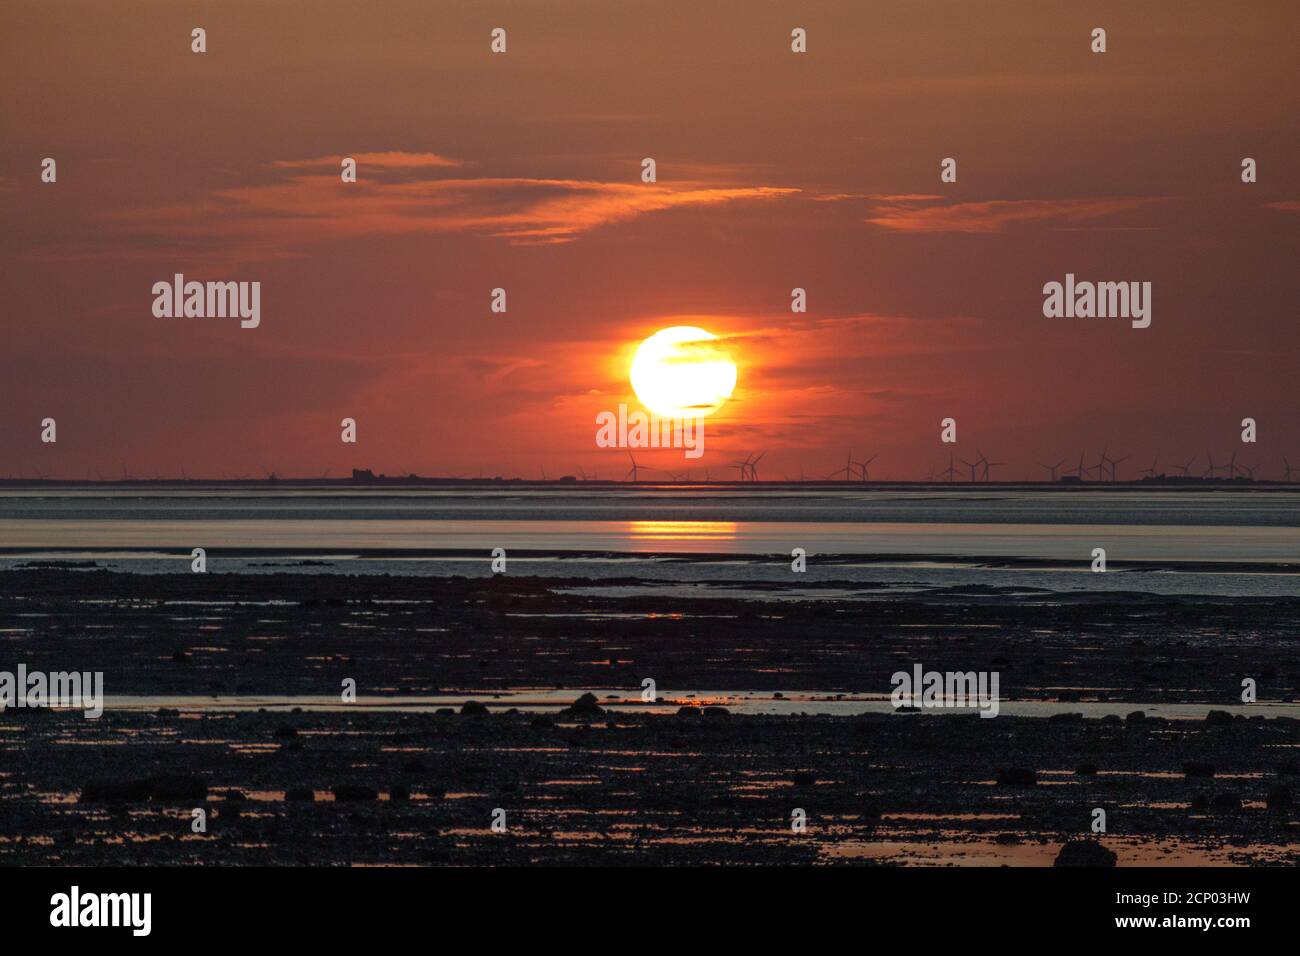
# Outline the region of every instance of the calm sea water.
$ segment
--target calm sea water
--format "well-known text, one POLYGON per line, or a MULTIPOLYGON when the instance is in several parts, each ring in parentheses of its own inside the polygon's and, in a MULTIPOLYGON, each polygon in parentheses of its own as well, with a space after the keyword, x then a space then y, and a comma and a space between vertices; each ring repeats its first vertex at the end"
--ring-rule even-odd
POLYGON ((43 560, 92 560, 103 566, 149 573, 188 572, 191 548, 207 548, 210 570, 487 575, 492 548, 506 548, 512 573, 588 578, 633 577, 691 594, 700 583, 790 582, 789 553, 803 547, 811 559, 801 583, 843 582, 860 585, 863 598, 913 589, 992 585, 1053 591, 1118 589, 1162 593, 1287 595, 1300 593, 1300 491, 1281 489, 1088 489, 1018 488, 832 489, 576 485, 567 487, 437 488, 84 488, 0 491, 0 569, 43 560), (1091 553, 1104 547, 1114 573, 1091 574, 1091 553))

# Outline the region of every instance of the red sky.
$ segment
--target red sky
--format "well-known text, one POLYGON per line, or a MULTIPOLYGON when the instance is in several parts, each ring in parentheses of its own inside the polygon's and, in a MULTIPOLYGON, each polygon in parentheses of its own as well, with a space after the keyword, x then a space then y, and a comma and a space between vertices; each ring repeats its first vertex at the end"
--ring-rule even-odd
MULTIPOLYGON (((595 446, 595 413, 631 399, 625 371, 632 346, 656 329, 689 321, 725 337, 741 368, 735 398, 708 423, 706 466, 768 448, 764 477, 831 471, 849 451, 881 454, 872 477, 916 479, 947 458, 938 421, 958 419, 958 456, 987 451, 1011 478, 1104 443, 1142 465, 1237 449, 1241 418, 1257 418, 1261 440, 1241 457, 1271 473, 1299 459, 1300 140, 1296 3, 844 2, 341 2, 19 3, 0 10, 2 101, 0 276, 0 474, 180 474, 343 474, 353 466, 391 472, 622 475, 625 455, 595 446), (262 325, 153 317, 151 286, 179 271, 190 279, 262 282, 262 325), (1152 282, 1153 324, 1044 318, 1042 286, 1070 271, 1081 279, 1152 282), (340 183, 340 157, 358 158, 360 182, 340 183), (359 444, 339 442, 340 418, 358 420, 359 444), (507 289, 509 313, 489 312, 490 289, 507 289), (791 28, 808 30, 808 54, 790 53, 791 28), (508 30, 508 53, 489 52, 490 29, 508 30), (58 444, 39 442, 43 417, 57 418, 58 444), (807 288, 809 312, 788 311, 793 287, 807 288), (939 161, 957 158, 958 182, 940 183, 939 161), (40 183, 40 161, 57 158, 58 183, 40 183), (207 29, 208 53, 189 52, 193 27, 207 29), (658 183, 639 182, 644 156, 658 161, 658 183), (1245 156, 1258 160, 1259 183, 1239 181, 1245 156), (1090 31, 1107 29, 1108 53, 1090 53, 1090 31)), ((645 460, 682 470, 680 452, 645 460)))

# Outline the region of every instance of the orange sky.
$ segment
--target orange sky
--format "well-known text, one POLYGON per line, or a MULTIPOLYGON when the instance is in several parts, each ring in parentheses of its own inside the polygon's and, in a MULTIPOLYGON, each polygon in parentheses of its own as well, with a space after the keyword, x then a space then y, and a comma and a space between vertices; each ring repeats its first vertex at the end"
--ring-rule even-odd
MULTIPOLYGON (((622 475, 626 456, 594 445, 594 414, 626 400, 629 346, 664 325, 696 323, 728 339, 741 367, 736 397, 710 423, 705 464, 721 470, 739 454, 770 448, 763 477, 830 472, 849 450, 881 453, 872 477, 918 478, 947 457, 938 420, 958 419, 960 457, 981 447, 1015 477, 1107 442, 1145 464, 1234 448, 1243 416, 1260 421, 1260 443, 1242 457, 1277 472, 1283 454, 1300 461, 1297 391, 1300 201, 1296 3, 842 2, 342 2, 18 3, 0 9, 2 248, 0 350, 0 474, 239 474, 341 474, 355 466, 390 472, 622 475), (1041 287, 1070 271, 1082 279, 1151 281, 1153 325, 1043 318, 1041 287), (154 318, 150 287, 179 271, 192 279, 261 281, 262 325, 154 318), (358 158, 360 182, 340 183, 339 157, 358 158), (339 442, 340 418, 358 419, 360 443, 339 442), (939 183, 939 159, 957 157, 958 183, 939 183), (490 289, 507 288, 509 313, 489 313, 490 289), (41 445, 39 421, 58 419, 58 445, 41 445), (808 289, 809 313, 790 314, 792 287, 808 289), (1259 183, 1240 183, 1241 157, 1259 161, 1259 183), (507 28, 508 53, 489 53, 489 30, 507 28), (807 28, 809 53, 790 53, 789 31, 807 28), (1092 27, 1108 29, 1108 53, 1089 52, 1092 27), (39 182, 43 157, 58 159, 58 184, 39 182), (190 53, 192 27, 208 30, 208 53, 190 53), (640 183, 642 157, 657 159, 658 183, 640 183)), ((680 452, 657 462, 681 471, 680 452)))

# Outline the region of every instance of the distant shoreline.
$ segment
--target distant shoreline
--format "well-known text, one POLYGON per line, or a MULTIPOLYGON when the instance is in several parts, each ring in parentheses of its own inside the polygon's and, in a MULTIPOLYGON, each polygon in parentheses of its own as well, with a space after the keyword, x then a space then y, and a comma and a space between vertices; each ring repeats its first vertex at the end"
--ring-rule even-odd
POLYGON ((476 478, 402 477, 382 475, 363 480, 343 477, 293 478, 128 478, 118 479, 0 478, 0 490, 67 488, 72 489, 178 489, 193 490, 227 488, 286 490, 320 488, 369 490, 387 488, 488 488, 571 489, 575 488, 634 489, 670 488, 674 489, 855 490, 936 490, 971 489, 1011 490, 1018 489, 1079 491, 1120 490, 1300 490, 1300 482, 1242 478, 1164 477, 1117 481, 915 481, 760 480, 756 481, 712 480, 704 481, 579 479, 569 476, 546 480, 511 477, 476 478))
MULTIPOLYGON (((209 555, 240 559, 347 561, 413 559, 490 561, 483 549, 458 548, 361 548, 290 546, 282 547, 226 547, 210 549, 209 555)), ((864 565, 901 566, 935 563, 961 567, 1037 570, 1077 570, 1079 563, 1047 558, 939 553, 809 553, 821 565, 864 565)), ((783 553, 703 552, 534 549, 511 548, 510 560, 628 560, 639 564, 649 561, 707 564, 721 562, 759 565, 774 562, 789 564, 789 556, 783 553)), ((32 560, 37 570, 47 565, 67 568, 81 561, 105 560, 108 555, 164 556, 188 563, 192 556, 188 550, 163 546, 118 546, 99 548, 76 546, 0 547, 0 560, 32 560), (83 560, 72 556, 100 554, 83 560), (69 557, 41 558, 52 553, 69 557)), ((1231 573, 1300 574, 1300 562, 1222 561, 1112 560, 1110 572, 1231 573)), ((763 581, 763 587, 832 587, 845 582, 829 579, 813 581, 797 578, 785 583, 763 581)), ((23 568, 0 569, 0 574, 13 573, 23 568)), ((643 571, 637 574, 638 580, 646 578, 643 571)))

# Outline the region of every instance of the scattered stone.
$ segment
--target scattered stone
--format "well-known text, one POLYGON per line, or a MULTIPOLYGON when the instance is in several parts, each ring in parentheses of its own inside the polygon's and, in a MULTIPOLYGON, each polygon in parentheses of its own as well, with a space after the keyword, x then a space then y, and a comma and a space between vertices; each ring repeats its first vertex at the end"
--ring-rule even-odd
POLYGON ((568 715, 581 718, 597 718, 605 715, 605 710, 600 707, 595 695, 588 692, 581 696, 564 711, 568 715))
POLYGON ((1271 810, 1279 810, 1288 809, 1293 806, 1293 793, 1290 787, 1283 785, 1278 785, 1269 790, 1266 799, 1267 807, 1271 810))
POLYGON ((1235 811, 1242 809, 1242 801, 1239 795, 1228 793, 1214 795, 1211 805, 1213 810, 1218 811, 1235 811))
POLYGON ((378 792, 372 788, 363 785, 347 784, 341 784, 334 787, 332 791, 336 801, 345 802, 358 802, 373 801, 378 799, 378 792))
POLYGON ((116 781, 94 780, 89 782, 82 788, 79 798, 80 803, 114 803, 143 802, 148 800, 151 793, 150 782, 146 780, 116 781))
POLYGON ((1028 786, 1036 786, 1038 782, 1035 770, 1021 767, 1011 767, 998 770, 996 777, 996 781, 999 786, 1013 786, 1017 787, 1028 786))
POLYGON ((118 803, 151 801, 164 802, 201 801, 207 799, 208 785, 201 777, 185 774, 164 774, 151 777, 126 781, 92 781, 83 788, 79 798, 80 802, 118 803))
POLYGON ((1075 839, 1064 844, 1054 862, 1054 867, 1114 867, 1117 862, 1117 855, 1105 847, 1098 841, 1090 839, 1075 839))
POLYGON ((547 729, 555 727, 555 720, 549 715, 545 714, 541 714, 534 717, 531 721, 531 727, 539 729, 547 729))

